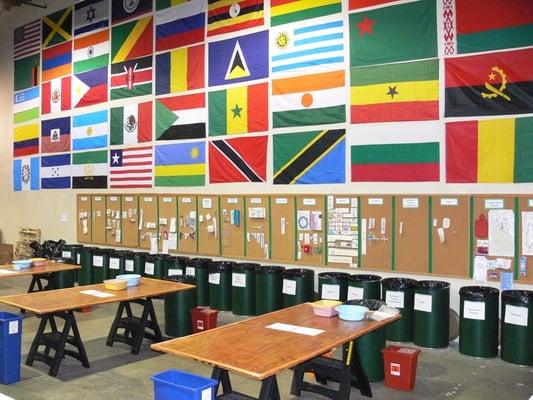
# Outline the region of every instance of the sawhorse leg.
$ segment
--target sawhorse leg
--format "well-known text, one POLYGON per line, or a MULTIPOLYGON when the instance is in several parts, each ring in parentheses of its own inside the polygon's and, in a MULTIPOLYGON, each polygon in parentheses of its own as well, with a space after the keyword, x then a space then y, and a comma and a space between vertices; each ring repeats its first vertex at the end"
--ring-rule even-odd
MULTIPOLYGON (((280 400, 279 388, 277 382, 276 376, 272 375, 262 381, 260 392, 258 400, 280 400)), ((219 385, 222 384, 222 394, 220 397, 224 398, 227 394, 231 399, 231 394, 234 393, 232 387, 228 371, 215 366, 212 371, 211 379, 217 380, 218 384, 215 390, 218 394, 219 385)), ((239 393, 239 398, 246 399, 254 399, 252 397, 245 395, 239 393)))

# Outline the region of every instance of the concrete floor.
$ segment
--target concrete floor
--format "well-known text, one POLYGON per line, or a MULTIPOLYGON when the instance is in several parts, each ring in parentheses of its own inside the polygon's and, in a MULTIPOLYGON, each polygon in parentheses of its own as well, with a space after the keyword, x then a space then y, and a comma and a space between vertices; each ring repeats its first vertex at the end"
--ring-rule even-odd
MULTIPOLYGON (((98 307, 89 313, 77 313, 77 320, 91 366, 90 370, 83 368, 77 361, 67 358, 63 362, 56 379, 47 375, 48 367, 37 361, 32 368, 22 366, 20 383, 10 385, 0 385, 0 392, 17 400, 73 399, 96 400, 111 399, 144 400, 153 399, 153 387, 150 377, 160 371, 172 368, 188 371, 210 377, 210 367, 200 363, 177 358, 151 351, 146 341, 139 355, 130 355, 128 346, 117 344, 111 348, 105 345, 106 337, 116 310, 116 304, 98 307)), ((457 342, 453 342, 447 350, 423 350, 419 357, 416 387, 412 392, 405 393, 385 388, 382 382, 371 384, 375 399, 455 399, 476 400, 499 399, 528 400, 533 394, 533 367, 521 367, 504 362, 498 358, 478 360, 460 355, 457 351, 457 342)), ((22 360, 23 364, 38 325, 38 319, 30 315, 23 320, 22 360)), ((30 278, 4 278, 0 283, 0 293, 4 295, 26 292, 30 278)), ((232 375, 232 385, 239 391, 256 396, 259 392, 259 382, 232 375)), ((282 399, 294 399, 289 393, 292 374, 286 371, 278 376, 282 399)), ((219 324, 235 321, 237 317, 227 311, 219 314, 219 324)), ((158 317, 163 326, 163 302, 157 299, 155 303, 158 317)), ((304 392, 301 398, 310 399, 320 399, 324 397, 304 392)), ((351 399, 362 398, 358 392, 352 390, 351 399)), ((12 312, 19 311, 2 305, 0 309, 12 312)))

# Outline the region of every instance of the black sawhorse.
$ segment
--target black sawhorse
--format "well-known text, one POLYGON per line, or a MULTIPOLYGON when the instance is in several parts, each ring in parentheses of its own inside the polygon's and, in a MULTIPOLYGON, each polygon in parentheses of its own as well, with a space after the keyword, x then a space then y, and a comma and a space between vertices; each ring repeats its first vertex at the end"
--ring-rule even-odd
POLYGON ((216 398, 218 399, 231 400, 280 400, 279 390, 275 374, 262 381, 259 397, 255 398, 238 392, 233 391, 228 371, 218 367, 214 367, 211 375, 212 379, 217 380, 218 384, 215 390, 215 394, 218 393, 218 388, 221 383, 222 385, 222 394, 216 398))
POLYGON ((139 354, 143 339, 145 338, 154 342, 160 342, 164 340, 159 326, 151 298, 141 299, 128 301, 124 301, 120 303, 106 342, 106 346, 113 346, 113 342, 121 342, 127 344, 132 347, 131 354, 139 354), (131 303, 137 304, 143 306, 143 310, 140 317, 134 316, 131 307, 131 303), (123 333, 118 333, 119 329, 124 329, 123 333), (147 332, 146 329, 150 329, 153 333, 147 332), (125 310, 127 315, 122 317, 125 310))
POLYGON ((84 367, 88 368, 90 367, 85 349, 83 345, 73 311, 62 311, 39 316, 41 320, 37 333, 32 344, 25 365, 32 366, 34 361, 41 361, 50 366, 49 375, 55 377, 57 374, 62 360, 65 356, 69 356, 79 360, 84 367), (62 331, 58 330, 56 319, 63 319, 64 323, 62 331), (39 351, 39 346, 44 346, 44 351, 39 351), (50 350, 54 350, 54 356, 50 355, 50 350), (47 331, 48 323, 51 330, 47 331), (65 348, 68 344, 71 348, 65 348), (72 336, 70 333, 72 329, 72 336))

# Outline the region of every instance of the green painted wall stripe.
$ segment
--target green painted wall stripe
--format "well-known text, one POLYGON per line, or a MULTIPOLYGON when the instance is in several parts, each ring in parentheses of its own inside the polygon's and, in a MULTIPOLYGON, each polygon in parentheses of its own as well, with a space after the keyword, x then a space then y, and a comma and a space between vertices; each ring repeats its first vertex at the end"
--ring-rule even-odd
POLYGON ((432 260, 433 252, 432 233, 433 225, 432 220, 433 222, 432 213, 432 196, 428 196, 428 233, 429 239, 428 243, 429 247, 428 252, 428 272, 432 274, 432 260))
POLYGON ((362 245, 361 218, 361 207, 362 205, 361 200, 361 196, 358 196, 358 211, 357 215, 358 231, 358 259, 357 261, 358 265, 358 269, 362 269, 362 253, 361 249, 362 245))
POLYGON ((219 196, 217 196, 218 204, 218 218, 217 229, 218 233, 219 251, 219 255, 223 254, 222 253, 221 235, 222 229, 222 225, 221 206, 221 197, 219 196))
POLYGON ((396 197, 392 195, 391 199, 392 213, 392 227, 391 248, 391 271, 395 270, 395 250, 396 245, 395 241, 396 237, 396 212, 395 208, 396 204, 396 197))
POLYGON ((196 206, 196 210, 195 208, 196 214, 195 222, 196 226, 196 251, 194 252, 198 253, 199 247, 199 237, 200 235, 198 217, 199 217, 198 208, 198 196, 196 196, 195 198, 196 206))
POLYGON ((469 261, 469 277, 472 278, 473 276, 474 249, 474 197, 470 195, 469 204, 469 228, 470 232, 469 239, 470 254, 469 261))
POLYGON ((515 243, 514 266, 514 279, 517 280, 519 279, 520 257, 520 251, 521 247, 519 238, 520 238, 521 217, 520 214, 520 205, 519 198, 515 196, 514 201, 515 225, 515 243))
POLYGON ((323 218, 324 222, 322 246, 322 258, 325 266, 329 265, 328 264, 327 243, 328 221, 327 199, 328 195, 324 195, 323 202, 323 218))
POLYGON ((269 232, 268 251, 268 259, 271 260, 272 256, 272 227, 271 208, 271 196, 268 196, 268 220, 269 232))
POLYGON ((297 202, 297 198, 295 195, 293 199, 294 205, 294 222, 295 220, 294 237, 295 241, 293 242, 295 243, 294 250, 295 250, 294 255, 294 261, 297 261, 298 247, 298 231, 297 216, 298 206, 297 202))

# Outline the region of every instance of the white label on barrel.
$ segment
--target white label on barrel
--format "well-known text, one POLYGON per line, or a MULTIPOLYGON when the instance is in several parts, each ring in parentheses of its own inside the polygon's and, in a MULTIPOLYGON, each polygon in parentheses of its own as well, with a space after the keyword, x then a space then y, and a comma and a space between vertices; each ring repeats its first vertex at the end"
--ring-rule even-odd
POLYGON ((360 300, 364 298, 364 288, 358 287, 349 286, 348 289, 347 296, 347 300, 360 300))
POLYGON ((81 260, 81 255, 79 252, 77 255, 77 264, 80 264, 81 260))
POLYGON ((133 272, 134 270, 134 261, 132 260, 126 260, 125 263, 125 271, 129 272, 133 272))
POLYGON ((96 267, 103 267, 103 256, 95 256, 97 255, 93 256, 93 266, 96 267))
POLYGON ((153 275, 155 270, 155 266, 154 263, 146 262, 145 265, 145 271, 144 271, 146 274, 153 275))
POLYGON ((243 273, 232 273, 232 286, 237 287, 246 287, 246 275, 243 273))
POLYGON ((401 376, 401 365, 398 363, 391 363, 390 366, 390 375, 395 376, 401 376))
POLYGON ((110 258, 109 263, 109 269, 118 270, 120 266, 120 262, 119 258, 110 258))
POLYGON ((62 258, 71 258, 72 256, 72 255, 71 251, 62 251, 62 258))
POLYGON ((528 307, 515 306, 511 305, 506 305, 505 312, 505 316, 504 323, 522 326, 528 326, 528 307))
POLYGON ((211 400, 212 398, 212 388, 210 387, 206 389, 203 389, 201 395, 201 400, 211 400))
POLYGON ((284 294, 291 295, 295 295, 296 293, 296 281, 294 280, 287 279, 283 279, 283 283, 282 292, 284 294))
POLYGON ((321 298, 323 299, 336 300, 340 300, 340 285, 332 284, 322 284, 322 294, 321 298))
POLYGON ((9 326, 8 330, 10 335, 13 334, 15 334, 19 332, 19 324, 17 320, 13 320, 15 321, 9 321, 9 326))
POLYGON ((210 284, 219 285, 220 283, 220 273, 210 273, 209 276, 208 281, 210 284))
POLYGON ((469 301, 464 300, 463 309, 463 317, 467 319, 481 320, 485 320, 485 302, 469 301))
POLYGON ((195 268, 193 267, 186 267, 185 273, 187 274, 185 275, 191 276, 195 276, 195 268))
POLYGON ((430 295, 416 293, 415 295, 414 302, 414 310, 416 310, 424 312, 432 312, 432 296, 430 295))
POLYGON ((404 308, 404 292, 398 291, 387 291, 386 294, 386 304, 389 306, 399 308, 404 308))
POLYGON ((168 272, 168 276, 171 276, 182 275, 182 270, 180 269, 169 269, 168 272))

